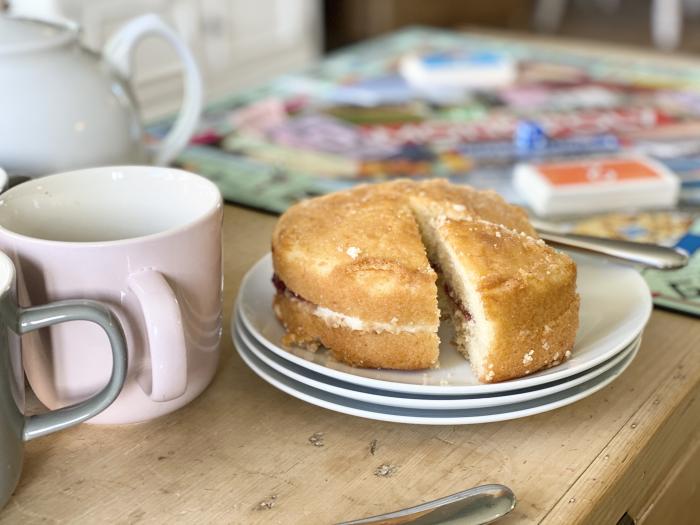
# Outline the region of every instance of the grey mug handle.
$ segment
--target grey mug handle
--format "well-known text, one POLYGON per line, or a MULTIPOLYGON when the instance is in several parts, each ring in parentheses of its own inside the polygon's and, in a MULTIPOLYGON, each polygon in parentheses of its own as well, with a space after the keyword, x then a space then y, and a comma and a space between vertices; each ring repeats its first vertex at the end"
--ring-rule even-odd
POLYGON ((45 305, 19 309, 17 332, 23 334, 41 328, 63 322, 81 320, 93 322, 99 325, 106 333, 111 344, 113 363, 111 376, 106 386, 95 395, 80 403, 38 415, 27 417, 23 436, 25 441, 76 425, 98 414, 110 405, 118 396, 123 386, 126 377, 128 360, 125 338, 121 324, 108 307, 96 301, 86 300, 64 300, 45 305))

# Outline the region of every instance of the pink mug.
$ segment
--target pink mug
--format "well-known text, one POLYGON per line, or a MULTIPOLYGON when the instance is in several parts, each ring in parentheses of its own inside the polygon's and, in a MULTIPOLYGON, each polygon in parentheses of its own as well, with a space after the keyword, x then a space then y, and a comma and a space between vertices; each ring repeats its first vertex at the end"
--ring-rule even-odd
MULTIPOLYGON (((110 306, 124 326, 129 354, 129 369, 122 393, 109 408, 89 421, 95 423, 129 423, 150 419, 179 409, 200 394, 212 380, 218 363, 222 321, 222 268, 221 229, 223 213, 221 194, 215 185, 200 176, 176 169, 132 166, 95 168, 63 173, 25 182, 0 195, 0 248, 13 258, 17 271, 19 302, 24 307, 72 298, 96 299, 110 306)), ((102 389, 108 381, 112 353, 106 335, 98 328, 84 321, 57 325, 23 336, 24 367, 30 384, 39 399, 50 409, 76 404, 102 389)))

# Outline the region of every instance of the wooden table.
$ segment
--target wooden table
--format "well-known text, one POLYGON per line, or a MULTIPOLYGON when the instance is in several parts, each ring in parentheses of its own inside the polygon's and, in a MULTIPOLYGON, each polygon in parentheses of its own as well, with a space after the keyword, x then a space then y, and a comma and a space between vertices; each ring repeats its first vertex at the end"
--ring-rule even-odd
MULTIPOLYGON (((276 390, 253 374, 234 352, 227 326, 224 336, 221 365, 212 385, 194 402, 177 412, 148 423, 110 427, 85 425, 27 443, 24 476, 17 491, 0 516, 1 523, 326 523, 385 512, 443 496, 478 484, 496 482, 511 486, 520 501, 515 511, 504 523, 615 523, 627 512, 641 523, 660 523, 674 513, 694 521, 700 465, 700 323, 689 317, 657 310, 652 316, 638 357, 617 381, 588 399, 555 411, 515 421, 471 426, 413 426, 364 420, 312 406, 276 390), (374 472, 383 464, 397 467, 392 476, 377 476, 374 472), (322 432, 322 446, 314 446, 309 438, 322 432)), ((251 264, 267 252, 275 217, 227 205, 225 216, 225 317, 229 320, 241 277, 251 264)))
MULTIPOLYGON (((609 387, 573 405, 525 419, 473 426, 433 427, 376 422, 335 413, 302 402, 271 387, 246 368, 233 349, 228 328, 224 332, 221 365, 212 385, 196 400, 178 412, 148 423, 118 427, 82 426, 27 443, 24 475, 15 495, 0 514, 1 523, 327 523, 381 513, 447 495, 478 484, 496 482, 511 486, 519 500, 517 508, 503 523, 616 523, 626 513, 640 523, 697 523, 700 471, 700 323, 689 317, 655 309, 638 356, 627 371, 609 387), (396 467, 391 476, 379 476, 374 473, 382 464, 396 467)), ((227 205, 224 228, 225 262, 225 316, 228 321, 243 273, 268 250, 275 217, 227 205)), ((595 53, 603 49, 586 43, 586 49, 595 53)))

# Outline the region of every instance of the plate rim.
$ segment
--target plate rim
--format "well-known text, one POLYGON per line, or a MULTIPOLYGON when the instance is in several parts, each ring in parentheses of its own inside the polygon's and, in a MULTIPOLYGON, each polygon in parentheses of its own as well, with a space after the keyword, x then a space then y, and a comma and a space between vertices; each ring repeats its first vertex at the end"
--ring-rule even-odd
POLYGON ((423 398, 399 398, 392 395, 401 393, 392 391, 385 391, 387 395, 352 390, 352 386, 361 386, 317 373, 307 368, 299 367, 315 375, 348 384, 348 388, 327 383, 320 379, 305 376, 284 366, 283 362, 295 364, 278 356, 279 363, 264 353, 267 352, 276 355, 255 339, 247 330, 240 319, 238 312, 234 312, 231 321, 231 334, 234 344, 238 344, 237 339, 256 357, 271 368, 293 380, 329 393, 357 400, 380 405, 404 408, 440 410, 495 407, 535 399, 559 392, 586 382, 606 372, 621 362, 641 345, 642 337, 641 332, 632 343, 604 362, 569 378, 574 378, 571 382, 564 378, 554 387, 546 383, 526 392, 512 393, 508 391, 487 397, 471 396, 467 398, 452 395, 450 399, 432 399, 427 395, 423 398), (353 393, 361 397, 352 397, 346 393, 353 393), (254 347, 256 343, 260 348, 254 347))
MULTIPOLYGON (((243 304, 243 297, 250 284, 251 279, 262 266, 271 262, 271 252, 268 252, 255 262, 246 273, 241 281, 233 311, 238 311, 245 326, 254 337, 269 349, 279 356, 318 373, 344 381, 378 389, 405 393, 447 395, 466 395, 482 393, 493 393, 526 388, 562 379, 594 367, 610 358, 629 345, 638 335, 642 334, 652 312, 651 294, 645 294, 645 304, 639 306, 646 311, 639 317, 644 319, 640 326, 603 353, 574 367, 552 372, 555 367, 527 376, 497 383, 487 383, 476 385, 424 385, 413 383, 404 383, 367 377, 327 367, 291 353, 268 339, 256 328, 246 314, 243 304)), ((617 269, 628 271, 630 276, 638 281, 639 285, 648 290, 646 283, 637 270, 618 265, 612 265, 617 269)), ((584 258, 591 265, 591 258, 584 258)), ((270 315, 275 316, 270 306, 270 315)))
MULTIPOLYGON (((382 405, 375 405, 379 410, 372 412, 359 408, 343 405, 333 401, 329 401, 299 390, 271 376, 254 361, 258 359, 249 351, 237 347, 236 351, 246 365, 254 374, 274 388, 302 401, 325 409, 344 414, 369 419, 396 423, 430 425, 459 425, 491 423, 527 417, 551 411, 572 404, 601 390, 618 378, 629 366, 634 360, 639 352, 639 348, 615 367, 608 371, 608 376, 604 378, 600 376, 592 379, 590 387, 570 396, 525 409, 489 415, 461 416, 440 416, 435 414, 447 413, 443 410, 427 411, 437 413, 429 416, 404 415, 382 412, 381 408, 397 410, 403 410, 396 407, 382 407, 382 405)), ((300 384, 288 377, 277 373, 293 384, 300 384)), ((315 390, 307 385, 300 385, 308 389, 315 390)), ((319 390, 322 395, 333 395, 319 390)), ((420 412, 422 409, 404 409, 420 412)), ((360 402, 345 398, 351 402, 360 403, 360 402)), ((583 385, 577 385, 574 389, 579 388, 583 385)))

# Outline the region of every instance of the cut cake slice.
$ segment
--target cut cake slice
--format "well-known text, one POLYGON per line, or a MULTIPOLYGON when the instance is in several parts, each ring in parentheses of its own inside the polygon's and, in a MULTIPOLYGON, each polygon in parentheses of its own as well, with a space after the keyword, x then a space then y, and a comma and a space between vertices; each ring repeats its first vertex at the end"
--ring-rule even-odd
POLYGON ((523 376, 538 370, 558 364, 570 356, 578 324, 579 298, 575 290, 576 265, 569 257, 551 248, 538 238, 497 223, 455 212, 450 208, 425 199, 413 198, 410 203, 419 224, 431 263, 438 273, 438 286, 444 287, 456 333, 456 343, 459 349, 470 361, 475 373, 481 382, 495 382, 523 376))

